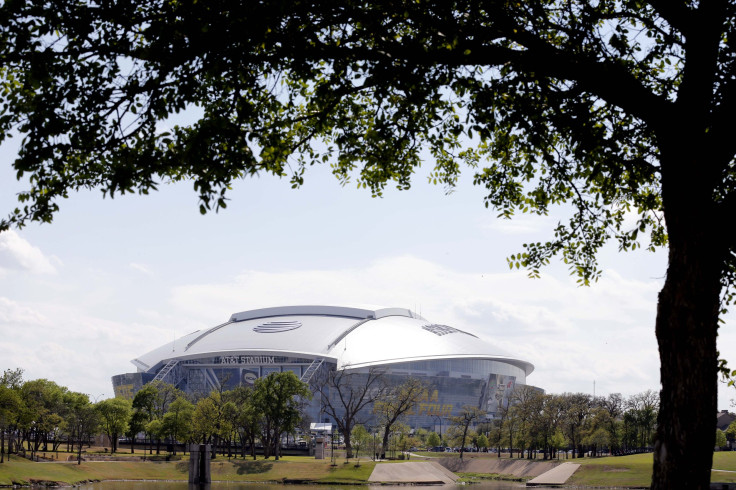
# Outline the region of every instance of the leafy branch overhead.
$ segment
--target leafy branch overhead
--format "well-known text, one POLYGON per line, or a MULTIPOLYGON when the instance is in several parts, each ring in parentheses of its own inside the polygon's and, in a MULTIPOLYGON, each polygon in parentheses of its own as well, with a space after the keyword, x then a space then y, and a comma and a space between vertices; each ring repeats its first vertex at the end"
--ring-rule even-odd
POLYGON ((204 211, 226 207, 228 189, 234 180, 263 171, 287 177, 298 187, 308 166, 327 162, 343 184, 352 180, 378 197, 389 183, 406 190, 425 154, 435 159, 430 180, 452 189, 463 166, 474 168, 476 184, 487 187, 486 204, 507 218, 518 212, 547 213, 551 206, 569 202, 575 211, 568 222, 559 225, 551 242, 530 244, 525 254, 511 258, 510 265, 528 266, 534 273, 558 252, 585 283, 599 276, 594 252, 611 237, 625 250, 643 246, 656 247, 667 242, 661 215, 659 164, 653 128, 641 122, 654 116, 664 122, 674 109, 673 95, 683 81, 682 60, 684 36, 650 5, 601 2, 595 9, 587 3, 523 2, 327 2, 126 2, 95 4, 63 1, 48 9, 32 2, 10 1, 2 7, 2 110, 0 138, 19 133, 24 143, 14 167, 29 187, 19 195, 20 206, 1 222, 4 229, 36 221, 50 222, 68 192, 89 187, 110 196, 132 192, 148 193, 162 183, 191 179, 204 211), (171 121, 181 110, 201 115, 192 125, 178 126, 171 121))
POLYGON ((659 297, 655 330, 659 347, 662 387, 653 472, 653 488, 708 488, 714 441, 712 422, 719 365, 716 342, 719 314, 732 298, 736 267, 736 239, 723 228, 736 214, 735 164, 736 96, 736 1, 582 0, 329 1, 171 0, 95 2, 8 0, 0 8, 0 141, 17 134, 23 142, 13 168, 27 189, 19 194, 19 206, 0 223, 0 230, 36 221, 50 222, 68 193, 81 189, 100 189, 104 196, 150 192, 166 182, 192 181, 203 213, 225 207, 233 181, 264 172, 287 178, 298 188, 311 165, 328 164, 342 184, 353 182, 379 197, 389 184, 406 190, 424 158, 431 160, 429 179, 451 191, 466 166, 487 192, 484 203, 506 219, 520 212, 546 214, 555 206, 570 215, 558 223, 549 242, 531 243, 508 260, 511 267, 527 267, 533 276, 557 254, 584 285, 600 277, 595 253, 610 240, 622 250, 668 246, 668 270, 659 297), (177 126, 181 111, 195 122, 177 126))

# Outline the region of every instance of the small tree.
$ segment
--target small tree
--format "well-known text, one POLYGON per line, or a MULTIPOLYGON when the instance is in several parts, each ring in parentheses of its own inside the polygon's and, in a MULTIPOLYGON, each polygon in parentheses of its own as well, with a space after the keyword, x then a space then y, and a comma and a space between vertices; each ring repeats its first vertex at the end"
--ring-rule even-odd
POLYGON ((475 445, 478 450, 483 450, 488 448, 489 444, 488 438, 483 434, 480 434, 475 438, 474 443, 475 445))
POLYGON ((216 433, 219 420, 219 411, 211 395, 199 400, 196 404, 192 419, 192 436, 194 441, 201 444, 206 444, 210 443, 212 436, 216 433))
POLYGON ((111 448, 111 453, 116 453, 119 436, 126 432, 132 413, 132 401, 121 398, 112 398, 101 401, 94 406, 99 415, 101 428, 110 440, 111 448))
POLYGON ((485 417, 486 412, 480 408, 467 405, 464 405, 460 414, 457 416, 450 417, 450 421, 452 422, 453 426, 457 428, 459 433, 461 434, 460 439, 460 458, 462 459, 470 426, 485 417))
POLYGON ((184 398, 179 396, 169 407, 169 411, 164 415, 163 422, 163 429, 167 436, 171 438, 173 446, 173 453, 176 454, 176 445, 177 441, 182 441, 186 442, 191 436, 191 430, 192 420, 195 409, 194 405, 184 398))
POLYGON ((431 432, 428 437, 427 440, 427 444, 430 448, 440 446, 441 442, 440 438, 438 434, 434 432, 431 432))
MULTIPOLYGON (((145 427, 147 416, 144 412, 134 409, 129 420, 128 428, 125 434, 129 439, 131 447, 130 451, 132 455, 134 452, 134 447, 137 434, 145 431, 145 427)), ((144 456, 145 454, 145 446, 144 448, 144 456)))
MULTIPOLYGON (((5 458, 5 436, 13 422, 17 418, 17 414, 21 407, 21 399, 18 395, 17 390, 0 383, 0 463, 3 463, 5 458)), ((7 453, 10 454, 10 446, 7 453)), ((7 444, 10 445, 10 440, 7 444)))
POLYGON ((403 383, 387 390, 382 397, 377 400, 374 404, 374 413, 376 414, 378 423, 383 426, 383 434, 381 450, 381 458, 385 458, 385 454, 388 446, 389 440, 393 425, 398 422, 400 418, 410 411, 421 398, 426 389, 426 385, 421 380, 414 378, 409 378, 403 383))
POLYGON ((719 429, 716 429, 715 446, 717 448, 722 448, 727 445, 727 441, 725 433, 719 429))
POLYGON ((76 436, 77 448, 77 462, 81 465, 81 451, 86 438, 89 438, 97 429, 99 425, 99 418, 98 413, 90 402, 87 395, 80 393, 70 393, 69 399, 69 415, 68 422, 71 429, 71 433, 76 436))
POLYGON ((565 436, 561 429, 557 428, 552 435, 549 440, 549 445, 557 455, 559 460, 559 449, 563 448, 567 443, 565 436))
POLYGON ((351 435, 351 439, 354 450, 355 448, 354 456, 356 460, 356 467, 360 466, 360 462, 359 455, 360 451, 369 445, 371 436, 368 432, 363 425, 359 424, 354 426, 351 435))
POLYGON ((736 420, 734 420, 728 427, 725 432, 728 441, 730 441, 732 445, 736 442, 736 420))

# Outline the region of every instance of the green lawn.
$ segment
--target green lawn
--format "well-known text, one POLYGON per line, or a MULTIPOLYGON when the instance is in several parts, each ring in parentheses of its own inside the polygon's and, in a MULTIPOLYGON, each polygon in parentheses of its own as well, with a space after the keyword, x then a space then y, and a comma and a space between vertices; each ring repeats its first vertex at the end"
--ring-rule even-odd
MULTIPOLYGON (((0 485, 25 484, 41 481, 52 481, 70 484, 94 480, 138 479, 187 481, 188 473, 187 460, 167 462, 136 461, 84 462, 80 465, 73 463, 36 463, 14 456, 11 461, 0 464, 0 485)), ((228 460, 219 456, 211 462, 212 479, 218 481, 279 482, 293 480, 329 483, 366 483, 375 465, 371 460, 363 460, 358 468, 353 461, 345 464, 344 459, 338 459, 335 467, 329 459, 321 460, 300 456, 286 456, 279 461, 259 459, 255 460, 228 460)), ((592 486, 648 487, 651 479, 652 453, 618 457, 587 458, 568 460, 582 465, 569 481, 569 485, 592 486)), ((714 452, 714 469, 719 470, 712 473, 712 481, 725 482, 736 482, 736 469, 736 452, 714 452)), ((481 475, 472 475, 471 480, 477 480, 481 475)))
MULTIPOLYGON (((11 462, 0 464, 0 485, 27 484, 37 481, 52 481, 70 484, 93 480, 138 479, 163 480, 177 480, 186 481, 188 477, 188 464, 186 460, 175 462, 126 461, 106 462, 84 462, 80 465, 73 463, 35 463, 21 458, 13 457, 11 462)), ((212 480, 220 481, 278 482, 291 479, 320 482, 339 483, 365 483, 372 472, 375 463, 364 460, 358 468, 353 461, 346 463, 339 461, 336 466, 332 467, 329 460, 318 460, 302 457, 285 457, 279 461, 259 459, 255 460, 229 460, 219 457, 211 462, 212 480)))
MULTIPOLYGON (((573 485, 596 486, 641 487, 648 487, 651 482, 653 457, 651 453, 626 456, 576 459, 568 461, 583 464, 567 483, 573 485)), ((715 452, 713 468, 730 471, 736 471, 736 452, 715 452)), ((736 473, 732 473, 713 471, 710 481, 727 482, 736 482, 736 473)))

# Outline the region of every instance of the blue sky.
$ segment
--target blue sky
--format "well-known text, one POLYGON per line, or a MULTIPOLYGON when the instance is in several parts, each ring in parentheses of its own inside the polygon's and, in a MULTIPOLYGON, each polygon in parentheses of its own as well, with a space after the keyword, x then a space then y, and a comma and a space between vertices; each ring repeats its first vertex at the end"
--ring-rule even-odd
MULTIPOLYGON (((552 392, 584 392, 600 394, 615 392, 631 394, 659 387, 659 368, 654 329, 656 299, 665 272, 666 252, 619 254, 613 244, 600 254, 604 277, 590 288, 580 288, 562 265, 554 262, 539 279, 527 279, 525 271, 509 271, 505 257, 522 249, 522 243, 549 238, 558 217, 520 216, 508 222, 483 206, 483 189, 472 186, 467 174, 454 193, 446 195, 441 187, 429 185, 419 173, 410 191, 389 190, 380 200, 352 185, 341 187, 325 166, 307 170, 305 187, 292 191, 288 181, 267 176, 241 181, 231 191, 228 209, 201 217, 191 184, 164 185, 153 195, 102 199, 98 191, 80 192, 61 203, 61 210, 51 225, 32 225, 0 236, 0 369, 23 367, 28 379, 45 377, 94 397, 112 397, 110 376, 135 370, 129 360, 185 333, 223 323, 232 313, 258 307, 291 304, 362 304, 407 307, 418 311, 429 320, 476 332, 501 350, 536 364, 528 382, 552 392)), ((9 166, 15 152, 12 143, 0 147, 0 213, 16 207, 14 194, 21 188, 9 166)), ((733 315, 729 315, 719 338, 720 350, 735 367, 733 315)), ((719 408, 730 408, 736 389, 719 386, 719 408)))

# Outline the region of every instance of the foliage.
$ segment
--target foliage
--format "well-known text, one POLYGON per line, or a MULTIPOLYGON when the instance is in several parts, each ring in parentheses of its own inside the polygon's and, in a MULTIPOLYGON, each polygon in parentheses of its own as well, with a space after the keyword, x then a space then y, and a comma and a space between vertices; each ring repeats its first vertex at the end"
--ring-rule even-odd
POLYGON ((426 442, 427 446, 431 447, 435 447, 440 446, 441 442, 440 438, 438 434, 434 432, 431 432, 428 437, 426 442))
POLYGON ((188 441, 191 437, 191 426, 195 409, 194 405, 184 398, 180 396, 173 402, 169 405, 169 409, 163 418, 163 431, 172 441, 188 441))
POLYGON ((462 460, 466 442, 468 438, 470 426, 484 418, 486 414, 484 410, 474 406, 464 405, 459 415, 450 417, 451 427, 461 434, 459 439, 460 457, 462 460))
POLYGON ((724 432, 719 429, 716 429, 715 443, 715 447, 718 448, 722 448, 726 446, 727 442, 726 436, 724 432))
POLYGON ((731 422, 725 432, 725 434, 730 441, 736 441, 736 420, 732 421, 734 422, 731 422))
POLYGON ((132 402, 128 400, 120 398, 113 398, 100 401, 95 406, 100 418, 100 424, 110 441, 111 447, 111 452, 114 453, 117 449, 118 440, 119 436, 125 433, 128 428, 128 422, 132 414, 132 402))
POLYGON ((279 442, 281 434, 285 432, 290 432, 297 426, 301 416, 301 399, 311 399, 312 394, 308 386, 291 372, 282 373, 271 373, 267 376, 257 379, 254 385, 253 403, 256 410, 262 414, 262 423, 261 440, 263 444, 266 457, 274 455, 277 461, 279 458, 279 442))
POLYGON ((389 443, 389 438, 393 430, 393 425, 400 421, 401 418, 410 411, 421 398, 426 389, 425 384, 420 380, 416 378, 409 378, 401 384, 387 389, 383 396, 375 401, 373 409, 377 424, 383 427, 383 432, 382 443, 380 451, 381 458, 385 458, 385 454, 389 443))
MULTIPOLYGON (((366 448, 369 446, 371 439, 371 434, 367 431, 363 425, 357 424, 352 428, 350 440, 352 441, 355 451, 356 465, 360 464, 359 456, 362 449, 366 448)), ((346 457, 348 457, 348 453, 346 451, 346 457)))
POLYGON ((193 440, 201 444, 207 444, 211 442, 213 436, 217 433, 220 414, 219 407, 221 400, 219 392, 212 392, 209 396, 200 399, 196 404, 192 420, 192 432, 193 440))

